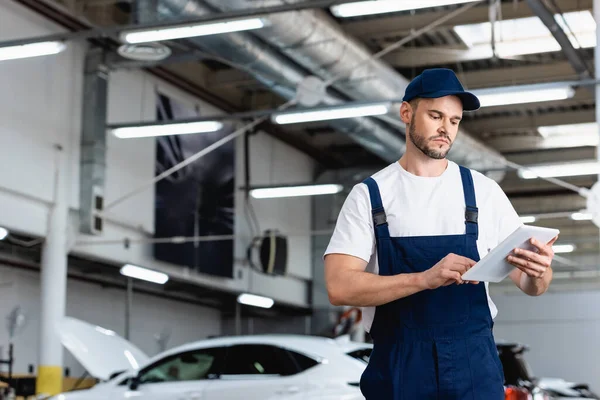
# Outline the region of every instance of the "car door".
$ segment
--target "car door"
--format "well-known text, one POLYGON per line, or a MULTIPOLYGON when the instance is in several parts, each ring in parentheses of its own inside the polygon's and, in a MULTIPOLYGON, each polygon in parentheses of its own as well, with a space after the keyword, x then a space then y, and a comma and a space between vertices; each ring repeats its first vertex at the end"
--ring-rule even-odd
POLYGON ((303 399, 302 393, 306 390, 306 380, 289 354, 283 349, 277 346, 261 344, 241 344, 228 347, 223 372, 218 379, 211 382, 206 391, 205 400, 236 400, 259 399, 271 400, 280 399, 303 399))
POLYGON ((127 379, 117 386, 111 398, 118 399, 162 400, 166 399, 181 400, 205 400, 205 390, 211 380, 216 378, 219 374, 225 353, 223 348, 207 348, 205 349, 198 349, 170 355, 145 368, 133 379, 127 379))

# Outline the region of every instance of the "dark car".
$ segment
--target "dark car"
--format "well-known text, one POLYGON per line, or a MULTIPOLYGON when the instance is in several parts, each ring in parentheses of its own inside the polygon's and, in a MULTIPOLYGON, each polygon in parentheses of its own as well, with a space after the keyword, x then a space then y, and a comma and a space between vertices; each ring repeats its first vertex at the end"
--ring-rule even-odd
POLYGON ((500 359, 502 363, 505 377, 505 385, 507 388, 507 399, 526 399, 527 397, 519 397, 526 392, 536 396, 528 397, 536 400, 549 400, 570 398, 575 399, 600 399, 598 395, 592 392, 587 384, 578 384, 558 379, 551 378, 535 377, 523 355, 529 350, 528 346, 518 343, 497 342, 497 347, 500 359))

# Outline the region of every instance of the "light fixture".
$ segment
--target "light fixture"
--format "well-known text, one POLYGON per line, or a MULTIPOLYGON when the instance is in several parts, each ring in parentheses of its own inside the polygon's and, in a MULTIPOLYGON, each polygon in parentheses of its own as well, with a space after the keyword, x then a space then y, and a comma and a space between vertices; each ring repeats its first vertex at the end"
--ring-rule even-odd
POLYGON ((213 23, 208 23, 192 24, 184 26, 125 31, 121 32, 120 37, 123 42, 130 43, 134 43, 157 42, 161 41, 202 36, 219 34, 260 29, 267 25, 263 18, 247 18, 213 23))
POLYGON ((199 122, 178 123, 168 124, 163 124, 140 126, 122 127, 112 128, 113 135, 122 139, 131 138, 154 137, 159 136, 176 135, 200 133, 213 132, 220 130, 223 126, 222 122, 215 121, 201 121, 199 122))
POLYGON ((7 229, 3 227, 0 227, 0 240, 4 240, 8 235, 9 233, 7 229))
POLYGON ((594 160, 594 161, 573 162, 567 163, 561 163, 547 164, 531 166, 527 166, 527 169, 521 169, 516 173, 523 179, 528 179, 556 177, 560 177, 581 176, 599 174, 600 172, 600 163, 594 160))
POLYGON ((390 107, 390 103, 383 103, 379 104, 356 105, 350 106, 333 106, 329 108, 325 108, 318 110, 292 111, 277 113, 272 116, 272 122, 279 124, 290 124, 308 122, 321 121, 359 117, 374 116, 388 114, 390 107))
POLYGON ((468 3, 481 0, 422 0, 418 1, 410 0, 374 0, 370 1, 359 1, 351 3, 336 5, 330 8, 333 15, 340 18, 344 18, 367 15, 405 11, 417 9, 451 5, 457 4, 468 3))
POLYGON ((531 223, 535 222, 536 221, 536 217, 534 216, 521 216, 520 219, 524 224, 531 223))
POLYGON ((338 184, 322 184, 320 185, 287 186, 278 187, 262 188, 251 189, 249 192, 251 196, 256 199, 275 198, 287 197, 310 196, 332 194, 340 193, 343 189, 343 186, 338 184))
POLYGON ((482 108, 495 106, 506 105, 530 103, 548 101, 563 100, 573 97, 575 92, 573 88, 569 86, 559 87, 530 87, 524 86, 521 88, 518 87, 509 89, 501 88, 475 90, 471 91, 479 98, 482 108))
POLYGON ((554 253, 558 254, 559 253, 570 253, 574 251, 576 247, 572 244, 564 244, 560 245, 553 245, 553 249, 554 253))
POLYGON ((155 283, 162 284, 166 283, 169 279, 168 275, 164 273, 145 268, 130 264, 126 264, 120 269, 120 273, 125 276, 155 283))
POLYGON ((262 296, 246 293, 238 295, 237 299, 238 303, 262 308, 270 308, 274 305, 274 300, 270 298, 262 296))
POLYGON ((48 42, 41 42, 21 45, 5 47, 0 48, 0 61, 19 59, 57 54, 61 52, 66 48, 66 44, 60 41, 52 41, 48 42))
POLYGON ((593 215, 591 213, 576 212, 572 214, 571 214, 570 218, 573 220, 580 221, 587 220, 591 220, 593 219, 593 215))

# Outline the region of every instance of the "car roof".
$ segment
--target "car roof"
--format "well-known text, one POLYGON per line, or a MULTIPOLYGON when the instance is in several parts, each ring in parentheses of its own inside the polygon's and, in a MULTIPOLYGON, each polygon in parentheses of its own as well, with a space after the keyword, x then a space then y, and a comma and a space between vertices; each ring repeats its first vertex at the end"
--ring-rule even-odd
POLYGON ((318 358, 332 358, 356 350, 372 348, 372 344, 361 342, 354 342, 345 337, 335 339, 318 336, 287 334, 262 334, 260 335, 224 336, 210 338, 188 343, 171 349, 159 355, 161 358, 169 354, 191 351, 202 348, 228 346, 243 344, 264 344, 275 345, 318 358))

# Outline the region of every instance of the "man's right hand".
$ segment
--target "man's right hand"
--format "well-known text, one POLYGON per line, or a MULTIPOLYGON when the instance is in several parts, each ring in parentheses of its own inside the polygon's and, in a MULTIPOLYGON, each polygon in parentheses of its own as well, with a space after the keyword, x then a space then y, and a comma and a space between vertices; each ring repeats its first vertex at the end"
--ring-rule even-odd
POLYGON ((435 289, 442 286, 447 286, 455 283, 460 284, 464 283, 461 277, 466 271, 476 264, 476 262, 468 258, 451 253, 450 253, 431 268, 423 272, 423 279, 425 286, 429 289, 435 289))

